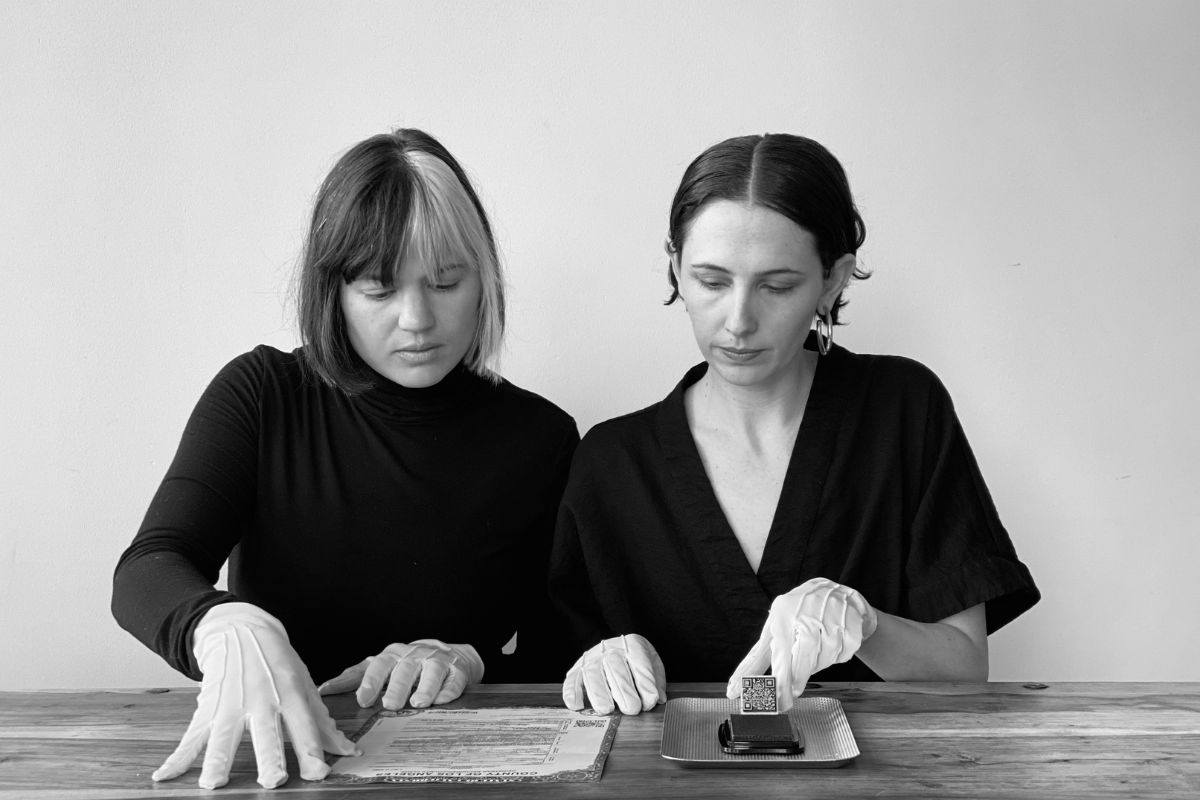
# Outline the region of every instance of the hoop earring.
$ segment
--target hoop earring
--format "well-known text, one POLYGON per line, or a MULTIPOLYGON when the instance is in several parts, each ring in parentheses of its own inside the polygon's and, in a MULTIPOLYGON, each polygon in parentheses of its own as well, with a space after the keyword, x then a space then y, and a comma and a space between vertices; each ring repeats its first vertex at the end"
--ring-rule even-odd
POLYGON ((822 315, 819 311, 815 320, 815 330, 817 347, 820 355, 827 355, 833 344, 833 327, 827 311, 822 315))

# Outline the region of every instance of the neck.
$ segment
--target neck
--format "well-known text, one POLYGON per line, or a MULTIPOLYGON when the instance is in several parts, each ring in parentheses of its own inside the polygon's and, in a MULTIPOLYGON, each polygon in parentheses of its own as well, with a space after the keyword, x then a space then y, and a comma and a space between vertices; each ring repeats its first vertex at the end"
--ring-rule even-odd
POLYGON ((782 372, 768 383, 745 386, 728 383, 711 366, 700 380, 687 390, 685 397, 693 424, 720 429, 743 436, 752 443, 774 435, 780 430, 797 429, 803 416, 817 364, 817 354, 802 350, 792 369, 782 372))

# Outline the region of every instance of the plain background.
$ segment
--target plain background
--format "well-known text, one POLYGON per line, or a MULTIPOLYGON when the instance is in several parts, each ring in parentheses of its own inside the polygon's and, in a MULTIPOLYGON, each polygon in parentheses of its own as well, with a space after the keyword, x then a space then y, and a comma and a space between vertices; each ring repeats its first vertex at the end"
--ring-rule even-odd
POLYGON ((845 164, 869 231, 861 259, 875 277, 853 287, 839 342, 858 352, 906 354, 931 366, 949 388, 1006 526, 1045 595, 1041 604, 991 638, 993 680, 1199 680, 1200 436, 1195 416, 1200 385, 1200 222, 1200 4, 1187 2, 473 3, 7 3, 0 8, 0 208, 3 341, 0 365, 0 690, 178 685, 187 683, 117 626, 108 612, 112 568, 138 526, 200 391, 225 362, 260 343, 296 346, 288 291, 313 192, 337 156, 353 143, 395 125, 420 126, 440 137, 477 180, 506 254, 512 310, 503 374, 573 413, 582 428, 660 400, 699 357, 684 310, 660 305, 668 292, 662 248, 670 199, 685 165, 708 145, 732 135, 786 130, 823 141, 845 164))

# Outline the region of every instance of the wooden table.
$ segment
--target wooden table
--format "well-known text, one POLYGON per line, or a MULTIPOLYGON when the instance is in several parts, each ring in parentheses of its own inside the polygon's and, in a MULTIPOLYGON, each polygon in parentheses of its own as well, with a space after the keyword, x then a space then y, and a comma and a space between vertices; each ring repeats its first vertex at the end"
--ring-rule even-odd
MULTIPOLYGON (((789 797, 1093 797, 1108 796, 1200 797, 1200 683, 1065 683, 1037 689, 1019 683, 974 684, 827 684, 811 693, 837 697, 843 705, 863 755, 844 768, 828 770, 748 770, 684 769, 659 757, 663 709, 623 719, 601 782, 592 784, 422 785, 337 786, 301 781, 289 748, 289 782, 270 793, 257 787, 252 749, 246 736, 228 786, 210 793, 197 787, 198 766, 177 780, 155 785, 148 776, 175 747, 194 709, 195 690, 52 693, 0 693, 0 798, 89 800, 209 795, 221 798, 304 794, 321 800, 431 797, 440 798, 561 797, 618 798, 789 797)), ((477 686, 454 703, 461 707, 559 704, 558 686, 477 686)), ((326 699, 342 730, 354 732, 373 712, 358 708, 350 694, 326 699)), ((717 685, 672 684, 671 696, 721 696, 717 685)))

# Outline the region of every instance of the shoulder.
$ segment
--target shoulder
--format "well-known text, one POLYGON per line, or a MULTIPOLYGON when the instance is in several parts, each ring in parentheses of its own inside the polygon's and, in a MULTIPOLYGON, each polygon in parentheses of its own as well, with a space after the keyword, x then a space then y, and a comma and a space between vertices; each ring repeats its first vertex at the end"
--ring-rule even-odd
POLYGON ((918 361, 904 356, 892 355, 860 354, 845 352, 847 358, 858 365, 873 381, 899 387, 927 388, 934 385, 941 386, 940 380, 930 368, 918 361))
POLYGON ((594 470, 605 472, 618 468, 627 468, 631 461, 641 461, 658 450, 657 420, 665 400, 639 410, 598 423, 589 430, 583 438, 577 450, 574 469, 584 472, 594 470))
POLYGON ((601 422, 591 428, 583 440, 597 447, 616 446, 640 442, 653 434, 655 417, 664 403, 660 401, 645 408, 601 422))
POLYGON ((578 437, 576 422, 573 417, 553 402, 542 396, 514 384, 506 379, 497 384, 488 384, 495 405, 509 418, 517 420, 530 427, 548 431, 559 437, 567 434, 574 444, 578 437))
POLYGON ((633 463, 645 464, 678 454, 686 454, 691 448, 684 401, 685 391, 704 374, 708 364, 702 362, 689 369, 668 395, 662 400, 644 408, 601 422, 590 429, 583 439, 577 460, 586 459, 610 467, 629 466, 633 463))
POLYGON ((861 385, 865 400, 871 404, 885 403, 900 406, 909 406, 915 404, 922 406, 951 406, 949 392, 934 371, 920 362, 903 356, 889 355, 855 354, 843 350, 846 364, 861 375, 861 385))
POLYGON ((834 392, 846 410, 845 420, 857 441, 870 444, 876 453, 889 442, 902 443, 910 452, 938 450, 953 438, 961 436, 961 428, 951 396, 935 372, 924 364, 910 358, 891 355, 861 355, 847 354, 846 362, 855 364, 845 372, 855 376, 844 384, 845 391, 834 392))
POLYGON ((261 383, 265 377, 270 376, 274 378, 300 382, 303 377, 303 366, 301 362, 302 350, 298 348, 290 353, 285 353, 269 345, 259 345, 252 350, 235 357, 220 370, 214 380, 229 383, 261 383))
POLYGON ((235 357, 224 366, 211 381, 205 394, 210 400, 224 400, 246 406, 259 406, 267 397, 284 398, 294 398, 306 392, 320 392, 325 388, 316 377, 307 373, 303 365, 302 348, 288 353, 267 345, 260 345, 252 350, 235 357))

